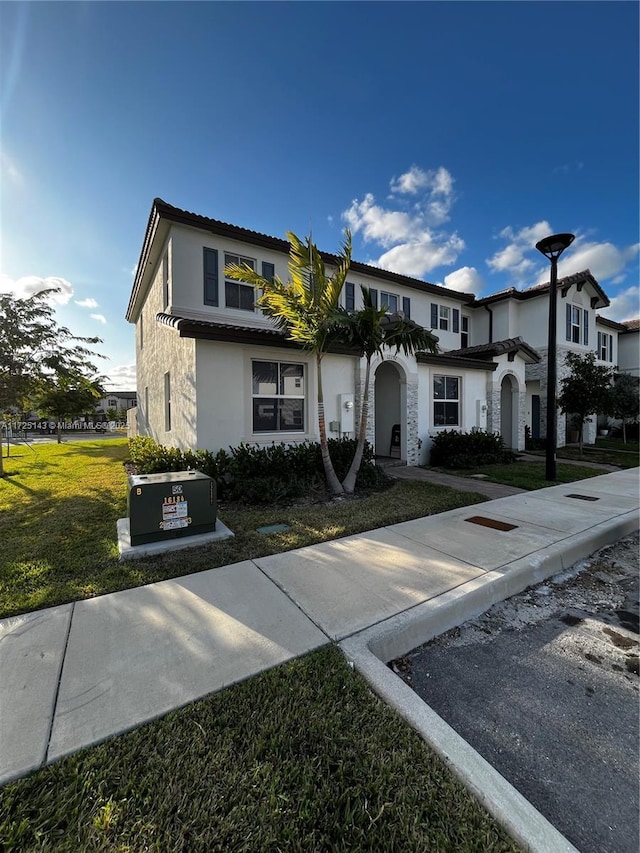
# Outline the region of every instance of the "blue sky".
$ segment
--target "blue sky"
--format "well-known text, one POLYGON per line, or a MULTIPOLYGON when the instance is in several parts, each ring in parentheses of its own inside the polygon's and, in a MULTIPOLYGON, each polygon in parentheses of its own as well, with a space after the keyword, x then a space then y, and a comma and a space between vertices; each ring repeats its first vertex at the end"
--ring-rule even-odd
POLYGON ((0 3, 1 289, 23 295, 52 282, 62 288, 57 307, 59 318, 77 334, 101 336, 114 388, 134 388, 134 335, 124 316, 152 200, 157 196, 179 207, 282 238, 289 229, 304 237, 311 230, 320 249, 335 251, 348 224, 354 235, 354 258, 482 296, 510 286, 525 287, 548 279, 548 262, 533 248, 537 239, 560 230, 576 233, 576 241, 560 260, 560 275, 590 268, 613 302, 604 315, 620 320, 638 316, 638 4, 634 2, 451 2, 441 3, 55 3, 0 3))

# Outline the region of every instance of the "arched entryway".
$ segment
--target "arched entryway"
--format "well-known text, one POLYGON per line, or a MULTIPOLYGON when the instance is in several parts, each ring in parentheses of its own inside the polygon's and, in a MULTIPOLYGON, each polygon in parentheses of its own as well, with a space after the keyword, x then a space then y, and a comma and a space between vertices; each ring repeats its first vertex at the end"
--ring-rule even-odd
POLYGON ((374 415, 375 431, 375 450, 376 456, 406 459, 406 419, 403 415, 403 392, 405 388, 405 375, 401 367, 392 361, 385 361, 379 365, 376 370, 374 379, 375 385, 374 395, 375 399, 374 415), (397 434, 393 429, 400 425, 399 444, 397 434))
POLYGON ((516 378, 510 375, 505 375, 502 380, 501 384, 500 407, 500 432, 505 444, 507 448, 518 449, 519 393, 516 378))

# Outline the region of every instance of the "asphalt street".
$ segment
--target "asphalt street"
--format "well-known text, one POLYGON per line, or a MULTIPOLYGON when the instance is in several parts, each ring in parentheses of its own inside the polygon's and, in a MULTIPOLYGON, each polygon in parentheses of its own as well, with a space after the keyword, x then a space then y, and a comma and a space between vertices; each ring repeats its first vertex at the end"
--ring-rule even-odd
POLYGON ((483 616, 438 638, 394 663, 394 667, 423 699, 509 781, 583 853, 636 853, 640 847, 638 832, 638 693, 638 535, 602 551, 599 557, 579 566, 580 574, 570 572, 500 604, 483 616))

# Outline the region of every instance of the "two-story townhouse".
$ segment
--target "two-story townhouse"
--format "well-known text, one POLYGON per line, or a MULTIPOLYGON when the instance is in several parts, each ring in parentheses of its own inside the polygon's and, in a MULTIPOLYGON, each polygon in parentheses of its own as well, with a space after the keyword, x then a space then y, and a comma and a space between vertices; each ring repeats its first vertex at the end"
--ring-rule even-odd
MULTIPOLYGON (((474 304, 474 324, 478 333, 490 340, 519 335, 526 329, 527 342, 540 357, 538 361, 529 363, 526 369, 525 419, 534 439, 545 434, 546 425, 547 373, 549 298, 550 285, 546 283, 520 291, 513 288, 476 300, 474 304)), ((580 353, 595 351, 599 357, 614 366, 617 356, 619 325, 596 314, 596 310, 610 305, 609 299, 588 269, 557 280, 557 330, 556 334, 558 383, 569 371, 565 363, 566 353, 570 351, 580 353)), ((561 447, 566 441, 567 418, 558 411, 558 443, 561 447)), ((585 427, 584 440, 591 443, 595 440, 597 425, 595 416, 585 427)))
MULTIPOLYGON (((313 357, 291 341, 257 307, 253 287, 223 277, 227 263, 248 263, 264 275, 287 279, 289 242, 183 210, 156 199, 152 205, 126 317, 136 327, 137 431, 174 446, 216 449, 240 444, 317 440, 317 388, 313 357)), ((357 310, 362 302, 360 285, 370 288, 378 304, 403 313, 439 337, 441 353, 410 356, 390 350, 371 364, 369 438, 379 456, 390 456, 392 434, 400 427, 400 459, 412 465, 426 462, 432 434, 445 428, 487 428, 491 397, 508 387, 509 417, 500 419, 494 404, 492 428, 502 428, 508 445, 523 448, 525 365, 535 355, 521 342, 476 355, 460 351, 477 341, 472 328, 473 296, 354 261, 341 298, 347 310, 357 310)), ((323 361, 325 418, 332 436, 355 435, 365 372, 365 361, 353 351, 330 352, 323 361)), ((332 255, 322 254, 328 266, 336 261, 332 255)))

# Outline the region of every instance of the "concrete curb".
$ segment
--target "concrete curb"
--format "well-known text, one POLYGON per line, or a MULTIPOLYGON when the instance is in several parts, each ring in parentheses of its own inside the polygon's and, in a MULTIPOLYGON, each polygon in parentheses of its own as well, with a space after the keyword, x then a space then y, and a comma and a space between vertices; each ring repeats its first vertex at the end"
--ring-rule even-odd
POLYGON ((339 643, 343 654, 367 680, 375 692, 407 721, 524 849, 536 853, 577 853, 577 849, 500 774, 397 676, 386 666, 386 662, 402 655, 442 633, 480 614, 493 605, 565 569, 598 550, 638 529, 638 513, 633 511, 595 525, 588 531, 575 534, 556 544, 511 564, 507 569, 496 570, 361 632, 339 643))

